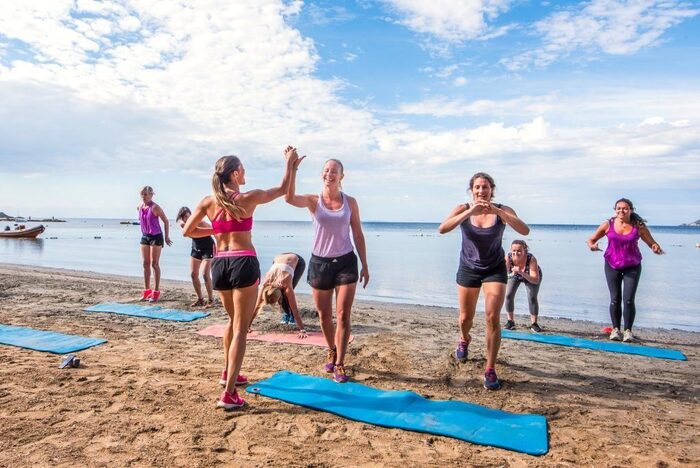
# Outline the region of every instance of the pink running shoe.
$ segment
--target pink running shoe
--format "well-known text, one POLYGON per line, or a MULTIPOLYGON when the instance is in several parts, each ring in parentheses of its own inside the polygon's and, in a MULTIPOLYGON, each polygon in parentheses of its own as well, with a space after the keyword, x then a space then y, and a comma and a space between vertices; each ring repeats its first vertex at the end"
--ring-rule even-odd
POLYGON ((338 383, 345 383, 349 380, 348 376, 347 376, 343 365, 339 364, 335 366, 334 371, 334 381, 338 383))
POLYGON ((223 408, 229 410, 241 407, 245 405, 245 401, 239 396, 236 389, 231 393, 224 391, 221 396, 219 401, 217 403, 217 407, 223 408))
POLYGON ((154 290, 153 290, 151 295, 148 300, 150 302, 155 302, 159 300, 160 296, 160 291, 154 290))
MULTIPOLYGON (((246 376, 239 374, 236 380, 235 386, 236 385, 243 385, 248 384, 248 380, 246 376)), ((227 378, 227 370, 223 370, 221 374, 219 384, 223 386, 227 385, 226 384, 227 378)))
POLYGON ((141 296, 140 301, 144 301, 148 300, 151 296, 153 291, 150 289, 144 289, 142 293, 142 298, 141 296))

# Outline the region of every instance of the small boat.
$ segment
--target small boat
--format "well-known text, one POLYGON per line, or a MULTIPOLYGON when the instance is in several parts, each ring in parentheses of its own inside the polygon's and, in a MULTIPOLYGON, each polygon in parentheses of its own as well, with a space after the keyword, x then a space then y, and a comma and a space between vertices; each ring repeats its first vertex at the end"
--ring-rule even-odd
POLYGON ((6 230, 4 231, 0 230, 0 238, 36 238, 37 236, 45 231, 45 227, 42 225, 40 225, 35 227, 27 229, 23 228, 12 230, 6 230))

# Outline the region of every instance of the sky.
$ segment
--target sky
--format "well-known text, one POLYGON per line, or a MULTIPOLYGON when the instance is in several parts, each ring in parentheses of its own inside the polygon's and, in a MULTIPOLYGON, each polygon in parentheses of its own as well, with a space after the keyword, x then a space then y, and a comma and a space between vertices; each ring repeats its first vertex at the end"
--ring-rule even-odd
MULTIPOLYGON (((627 196, 650 224, 681 224, 700 219, 700 1, 638 0, 549 1, 505 0, 362 0, 344 1, 208 0, 190 1, 0 0, 0 212, 25 216, 134 218, 142 185, 153 186, 156 200, 172 218, 181 205, 195 206, 210 190, 214 163, 221 155, 238 154, 246 168, 247 188, 268 188, 280 183, 284 167, 283 148, 291 143, 306 157, 298 173, 298 192, 319 193, 321 166, 330 157, 345 163, 344 190, 358 200, 363 221, 442 221, 457 204, 468 201, 467 184, 472 174, 484 170, 496 180, 496 201, 512 207, 526 223, 597 224, 613 214, 614 200, 627 196)), ((309 214, 278 201, 257 208, 257 220, 306 220, 309 214)))

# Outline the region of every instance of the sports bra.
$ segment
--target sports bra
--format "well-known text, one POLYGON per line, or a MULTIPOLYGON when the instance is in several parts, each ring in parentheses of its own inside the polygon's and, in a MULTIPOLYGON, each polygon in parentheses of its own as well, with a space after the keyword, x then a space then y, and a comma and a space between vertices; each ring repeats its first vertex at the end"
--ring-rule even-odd
POLYGON ((273 263, 270 269, 270 271, 274 270, 274 269, 286 272, 287 273, 291 276, 294 276, 294 270, 290 265, 281 263, 273 263))
MULTIPOLYGON (((241 218, 241 221, 235 219, 227 220, 219 220, 220 216, 225 212, 225 208, 220 208, 216 213, 211 223, 214 233, 219 234, 233 232, 248 232, 252 230, 253 222, 253 217, 241 218)), ((234 200, 241 193, 235 192, 231 199, 234 200)))

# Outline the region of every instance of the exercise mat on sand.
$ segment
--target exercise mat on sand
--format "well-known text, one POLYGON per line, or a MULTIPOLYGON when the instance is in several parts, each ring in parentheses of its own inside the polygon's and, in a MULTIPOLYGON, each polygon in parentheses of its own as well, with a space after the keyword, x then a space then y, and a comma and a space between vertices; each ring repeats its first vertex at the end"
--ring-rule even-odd
POLYGON ((562 346, 573 347, 610 352, 638 355, 655 358, 674 360, 687 360, 686 356, 680 351, 672 349, 667 349, 610 341, 599 341, 572 337, 560 335, 556 335, 515 332, 508 330, 502 330, 502 337, 508 339, 532 341, 542 343, 562 346))
POLYGON ((451 437, 478 444, 497 447, 533 455, 542 455, 548 452, 547 422, 545 416, 529 414, 515 414, 460 401, 431 401, 411 391, 387 391, 352 382, 339 384, 330 379, 298 374, 287 371, 279 371, 269 378, 247 386, 246 391, 298 405, 335 414, 353 420, 390 428, 396 428, 451 437))
POLYGON ((173 309, 163 308, 159 306, 144 306, 136 304, 108 303, 102 303, 83 309, 88 312, 101 312, 155 319, 183 322, 187 322, 208 316, 208 313, 200 312, 192 312, 173 309))
POLYGON ((107 342, 105 339, 85 337, 76 335, 70 335, 56 332, 40 330, 29 328, 4 325, 0 325, 0 344, 9 345, 33 350, 53 353, 58 354, 66 354, 82 350, 107 342))

